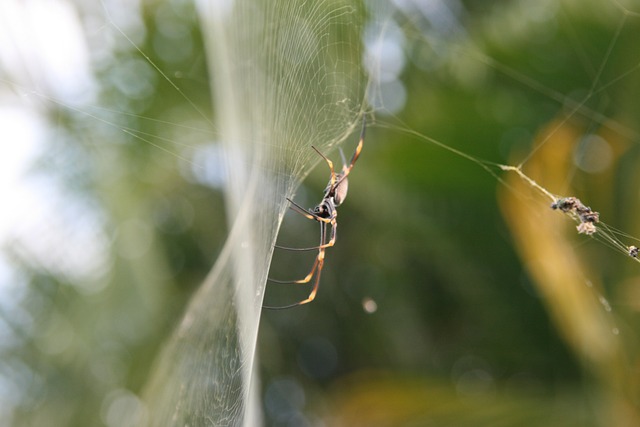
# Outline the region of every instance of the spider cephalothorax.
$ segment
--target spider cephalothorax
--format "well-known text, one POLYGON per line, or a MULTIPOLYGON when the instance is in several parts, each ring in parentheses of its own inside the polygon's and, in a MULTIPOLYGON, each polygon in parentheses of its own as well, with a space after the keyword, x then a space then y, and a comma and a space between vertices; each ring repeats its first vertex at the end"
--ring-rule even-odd
POLYGON ((324 219, 329 219, 333 216, 337 215, 336 209, 337 205, 333 197, 324 198, 319 205, 312 209, 311 214, 324 219))

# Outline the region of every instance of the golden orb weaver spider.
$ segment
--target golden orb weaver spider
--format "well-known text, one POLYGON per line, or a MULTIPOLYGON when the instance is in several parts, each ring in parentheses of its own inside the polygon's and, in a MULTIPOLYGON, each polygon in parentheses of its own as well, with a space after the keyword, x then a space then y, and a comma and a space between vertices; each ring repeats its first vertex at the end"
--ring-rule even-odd
POLYGON ((336 240, 337 218, 337 207, 343 203, 347 195, 348 189, 348 176, 361 153, 364 141, 366 122, 363 118, 363 124, 358 144, 348 165, 341 149, 340 151, 343 161, 343 167, 341 172, 336 174, 334 170, 333 162, 316 148, 311 146, 326 162, 330 170, 330 178, 321 201, 318 205, 311 209, 306 209, 287 197, 292 209, 309 219, 320 223, 320 244, 314 247, 306 248, 292 248, 275 245, 276 248, 293 251, 302 251, 319 250, 317 255, 310 271, 303 279, 286 281, 282 280, 267 279, 272 282, 287 284, 307 284, 313 280, 312 290, 306 299, 290 305, 276 307, 272 306, 263 306, 263 308, 274 310, 286 309, 306 304, 314 300, 318 290, 321 273, 324 265, 325 249, 334 246, 336 240), (327 226, 331 227, 330 240, 326 242, 327 226))

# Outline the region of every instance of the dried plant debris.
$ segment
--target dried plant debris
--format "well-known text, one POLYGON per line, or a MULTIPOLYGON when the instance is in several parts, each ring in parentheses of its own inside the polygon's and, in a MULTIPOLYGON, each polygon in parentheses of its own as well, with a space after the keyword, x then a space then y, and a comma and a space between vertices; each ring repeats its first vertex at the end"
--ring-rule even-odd
POLYGON ((589 207, 584 205, 578 198, 574 197, 558 198, 551 206, 551 208, 561 210, 562 212, 575 214, 579 218, 580 223, 577 227, 578 232, 581 234, 592 235, 597 231, 595 224, 599 223, 599 213, 594 211, 589 207))
MULTIPOLYGON (((600 223, 599 213, 594 211, 589 207, 584 205, 577 197, 565 197, 563 198, 557 198, 551 205, 552 209, 561 211, 569 214, 575 219, 579 219, 580 223, 577 227, 579 233, 591 236, 597 232, 596 224, 600 223)), ((627 246, 616 239, 614 239, 605 232, 605 236, 615 245, 626 251, 630 257, 638 260, 640 255, 640 249, 634 245, 627 246)))

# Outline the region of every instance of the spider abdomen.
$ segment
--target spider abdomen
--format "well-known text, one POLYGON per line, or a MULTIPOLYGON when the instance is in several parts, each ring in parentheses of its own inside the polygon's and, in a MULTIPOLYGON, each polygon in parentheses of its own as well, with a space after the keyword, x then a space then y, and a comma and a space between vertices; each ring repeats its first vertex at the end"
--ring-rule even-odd
POLYGON ((343 202, 347 195, 348 189, 348 179, 345 177, 339 182, 335 188, 334 193, 334 197, 335 205, 338 206, 343 202))

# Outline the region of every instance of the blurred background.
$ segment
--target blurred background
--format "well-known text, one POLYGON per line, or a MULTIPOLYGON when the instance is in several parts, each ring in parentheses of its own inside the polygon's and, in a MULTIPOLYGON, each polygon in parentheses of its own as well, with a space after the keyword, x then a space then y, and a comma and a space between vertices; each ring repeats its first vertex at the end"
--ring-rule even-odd
MULTIPOLYGON (((351 174, 349 197, 340 209, 337 244, 327 252, 319 293, 314 303, 286 311, 263 311, 258 340, 259 398, 266 426, 499 426, 640 426, 638 335, 640 300, 638 265, 627 253, 629 245, 638 245, 639 168, 640 10, 620 1, 396 1, 388 3, 374 93, 363 152, 351 174), (592 238, 578 234, 571 217, 548 208, 553 200, 512 172, 503 172, 491 162, 522 166, 522 171, 553 194, 578 197, 599 213, 606 226, 592 238)), ((201 30, 195 6, 187 0, 78 2, 5 0, 0 7, 0 197, 0 417, 12 425, 121 426, 145 423, 140 394, 160 349, 182 318, 187 302, 212 267, 227 235, 223 188, 225 173, 214 119, 218 107, 212 104, 201 30)), ((319 225, 292 212, 286 215, 277 241, 283 246, 306 247, 316 244, 319 225)), ((303 278, 310 269, 315 254, 274 251, 271 278, 303 278)), ((322 163, 312 171, 296 194, 297 203, 310 208, 319 202, 329 174, 322 163)), ((282 305, 305 299, 309 290, 300 286, 268 284, 265 304, 282 305)), ((349 156, 358 142, 355 133, 342 147, 349 156)))

